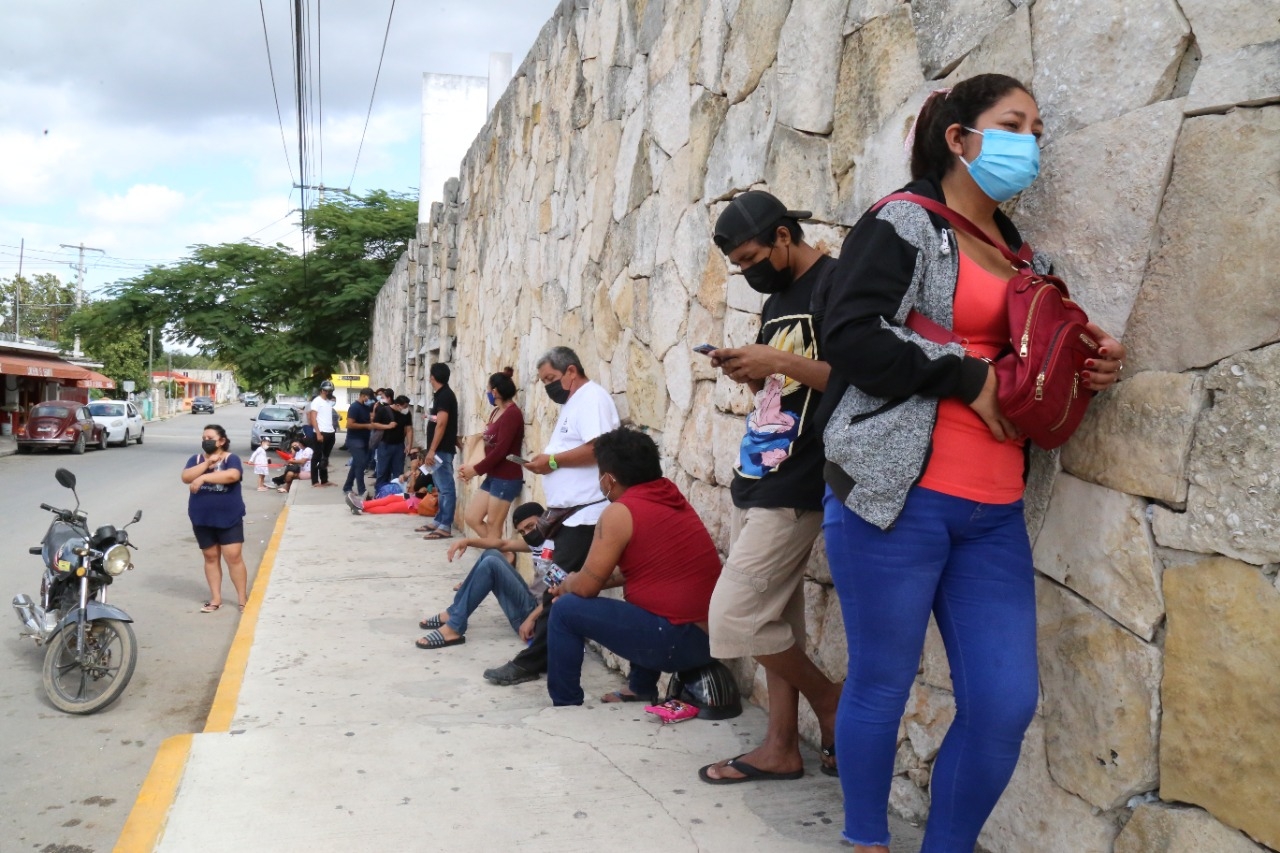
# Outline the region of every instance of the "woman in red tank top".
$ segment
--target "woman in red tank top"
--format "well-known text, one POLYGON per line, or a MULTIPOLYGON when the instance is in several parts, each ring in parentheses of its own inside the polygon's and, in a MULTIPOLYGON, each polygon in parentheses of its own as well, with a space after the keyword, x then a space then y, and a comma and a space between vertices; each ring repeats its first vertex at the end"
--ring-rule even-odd
POLYGON ((552 592, 556 597, 550 613, 548 632, 548 691, 555 705, 581 705, 584 697, 580 682, 585 640, 592 639, 630 662, 628 689, 621 697, 655 700, 659 674, 690 669, 711 663, 706 621, 710 598, 721 569, 719 556, 705 526, 676 486, 662 475, 657 448, 651 438, 638 431, 622 428, 598 436, 595 447, 602 494, 612 502, 598 522, 596 536, 582 570, 569 576, 552 592), (623 586, 624 600, 598 596, 603 589, 623 586))

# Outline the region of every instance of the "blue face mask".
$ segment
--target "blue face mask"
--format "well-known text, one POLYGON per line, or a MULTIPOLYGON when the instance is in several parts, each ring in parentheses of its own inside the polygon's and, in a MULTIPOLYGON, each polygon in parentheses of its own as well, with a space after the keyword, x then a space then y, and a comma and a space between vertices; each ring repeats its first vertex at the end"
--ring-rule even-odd
POLYGON ((983 192, 996 202, 1002 203, 1028 188, 1040 173, 1040 152, 1036 137, 1031 134, 1021 134, 999 129, 989 129, 981 131, 971 128, 965 128, 973 133, 981 133, 983 138, 980 155, 971 163, 960 158, 966 165, 971 176, 983 192))
POLYGON ((486 391, 486 400, 490 406, 496 406, 496 401, 494 393, 491 391, 486 391))

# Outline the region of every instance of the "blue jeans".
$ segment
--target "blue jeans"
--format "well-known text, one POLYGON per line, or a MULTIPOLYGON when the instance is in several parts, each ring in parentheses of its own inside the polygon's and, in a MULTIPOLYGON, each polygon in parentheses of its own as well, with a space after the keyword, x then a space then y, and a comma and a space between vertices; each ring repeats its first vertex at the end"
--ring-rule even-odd
POLYGON ((375 449, 376 468, 375 475, 375 491, 383 486, 399 477, 403 473, 405 456, 403 443, 389 443, 384 440, 375 449))
POLYGON ((356 443, 349 438, 347 444, 351 459, 351 464, 343 488, 343 493, 353 491, 353 485, 357 494, 363 497, 366 491, 364 477, 369 455, 368 444, 356 443))
POLYGON ((447 453, 436 451, 436 456, 439 463, 432 471, 432 475, 439 497, 438 510, 434 520, 439 527, 449 530, 453 524, 456 506, 456 489, 453 472, 454 453, 447 453))
POLYGON ((492 592, 504 614, 514 630, 518 631, 521 624, 536 607, 537 602, 524 580, 499 550, 487 549, 481 555, 457 591, 453 603, 446 609, 449 614, 448 626, 461 635, 466 632, 469 617, 478 607, 487 595, 492 592))
POLYGON ((593 640, 631 663, 628 684, 630 691, 645 698, 655 696, 659 675, 706 665, 711 662, 708 633, 694 624, 674 625, 668 620, 627 602, 609 598, 583 598, 570 593, 556 599, 550 610, 548 629, 548 692, 554 705, 581 705, 585 697, 580 683, 585 640, 593 640))
POLYGON ((984 504, 914 487, 894 527, 884 532, 847 509, 828 488, 824 501, 824 533, 834 584, 842 609, 849 652, 848 673, 837 714, 836 739, 845 805, 845 839, 857 845, 889 844, 886 813, 893 771, 898 727, 918 666, 930 613, 937 619, 950 665, 958 710, 932 768, 931 806, 921 853, 972 851, 982 827, 1013 774, 1024 734, 1036 707, 1038 683, 1033 565, 1021 501, 1002 505, 984 504))

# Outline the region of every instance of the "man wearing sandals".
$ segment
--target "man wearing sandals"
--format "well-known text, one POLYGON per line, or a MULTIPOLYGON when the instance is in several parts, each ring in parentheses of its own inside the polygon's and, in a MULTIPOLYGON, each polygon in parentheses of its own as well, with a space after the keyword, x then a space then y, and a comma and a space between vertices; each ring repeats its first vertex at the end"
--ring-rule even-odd
MULTIPOLYGON (((577 354, 568 347, 558 346, 551 349, 538 360, 537 371, 548 397, 563 408, 544 451, 523 466, 532 473, 543 475, 544 492, 549 507, 584 507, 566 519, 556 536, 555 563, 567 572, 576 572, 582 567, 592 543, 596 523, 606 506, 598 484, 600 474, 595 461, 594 442, 598 436, 620 426, 620 418, 611 396, 603 387, 588 378, 577 354)), ((547 667, 547 621, 550 598, 544 594, 542 612, 537 620, 531 644, 507 664, 484 671, 484 677, 493 683, 506 686, 536 679, 547 667)))
POLYGON ((811 217, 808 211, 791 211, 768 192, 754 191, 739 194, 717 219, 713 240, 755 291, 766 295, 756 344, 711 351, 712 363, 729 378, 756 391, 756 410, 749 415, 731 490, 734 504, 729 555, 710 602, 710 651, 718 659, 752 656, 765 668, 770 718, 764 742, 749 753, 702 767, 699 777, 711 784, 800 778, 804 773, 798 733, 798 698, 803 694, 817 715, 823 746, 822 772, 834 776, 834 722, 841 689, 821 672, 806 654, 803 579, 813 543, 821 530, 824 462, 820 436, 811 422, 831 370, 819 357, 817 320, 809 308, 814 286, 836 262, 805 242, 799 221, 811 217))
POLYGON ((521 640, 528 642, 532 638, 537 617, 541 614, 540 597, 547 587, 543 578, 535 577, 534 584, 527 584, 506 555, 530 551, 535 543, 541 548, 544 544, 536 535, 536 522, 545 509, 537 502, 528 502, 517 507, 511 516, 519 538, 511 540, 479 538, 464 538, 452 544, 447 552, 450 563, 471 547, 485 549, 465 578, 458 586, 453 602, 449 607, 422 620, 418 625, 429 632, 415 643, 420 649, 437 649, 464 643, 469 617, 491 592, 521 640))

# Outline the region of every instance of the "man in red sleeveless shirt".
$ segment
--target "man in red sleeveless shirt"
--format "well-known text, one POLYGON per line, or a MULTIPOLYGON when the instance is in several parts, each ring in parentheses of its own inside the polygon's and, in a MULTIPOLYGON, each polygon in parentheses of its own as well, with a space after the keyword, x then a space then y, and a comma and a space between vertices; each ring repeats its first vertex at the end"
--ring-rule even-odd
POLYGON ((659 675, 711 664, 707 626, 709 601, 721 569, 720 558, 702 521, 674 484, 662 475, 657 447, 648 435, 624 427, 600 435, 594 444, 601 491, 610 502, 597 523, 596 536, 582 568, 551 591, 556 598, 549 622, 548 690, 554 705, 581 705, 584 697, 580 682, 585 640, 593 640, 630 662, 628 688, 621 697, 655 701, 659 675), (623 586, 625 600, 597 597, 604 588, 623 586))

